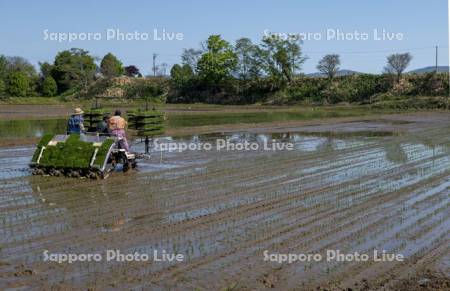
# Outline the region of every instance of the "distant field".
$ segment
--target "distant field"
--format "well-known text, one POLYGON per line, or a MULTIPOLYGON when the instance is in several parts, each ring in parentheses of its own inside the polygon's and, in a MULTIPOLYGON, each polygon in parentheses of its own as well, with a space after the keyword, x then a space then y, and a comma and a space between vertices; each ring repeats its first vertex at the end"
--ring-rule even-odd
MULTIPOLYGON (((256 113, 261 114, 259 118, 254 117, 250 117, 251 120, 268 118, 267 122, 279 118, 269 115, 273 113, 289 113, 295 120, 296 113, 301 113, 303 117, 302 119, 328 117, 351 116, 359 116, 373 114, 398 113, 406 110, 380 109, 374 109, 369 106, 359 106, 355 105, 339 106, 319 106, 303 105, 281 106, 249 105, 222 105, 200 104, 152 104, 148 107, 164 111, 170 115, 178 115, 205 114, 205 118, 208 119, 208 114, 212 114, 220 118, 224 118, 224 115, 239 113, 243 114, 250 113, 256 113), (221 113, 220 117, 217 113, 221 113)), ((84 109, 95 107, 95 102, 85 100, 78 102, 63 102, 55 100, 55 98, 37 98, 14 99, 14 102, 9 102, 0 101, 0 119, 46 119, 62 117, 68 117, 75 107, 80 107, 84 109)), ((124 111, 136 108, 145 108, 145 103, 141 101, 117 102, 113 100, 99 102, 99 106, 113 110, 117 108, 123 109, 124 111)), ((237 114, 233 116, 241 120, 246 119, 244 115, 241 119, 237 114)))
MULTIPOLYGON (((188 132, 191 134, 208 132, 221 131, 228 128, 253 124, 281 123, 292 122, 322 121, 332 119, 378 116, 400 112, 392 110, 376 110, 361 106, 340 106, 328 107, 286 106, 280 107, 251 105, 253 106, 229 106, 194 104, 183 104, 171 105, 159 105, 158 109, 166 112, 166 134, 175 135, 184 134, 188 132)), ((88 107, 74 104, 23 105, 9 105, 0 106, 0 136, 2 144, 21 143, 27 143, 26 138, 31 142, 35 142, 36 138, 45 133, 64 133, 66 126, 66 121, 75 106, 88 107)), ((120 107, 124 112, 140 105, 133 104, 127 107, 110 105, 104 106, 113 110, 120 107)))

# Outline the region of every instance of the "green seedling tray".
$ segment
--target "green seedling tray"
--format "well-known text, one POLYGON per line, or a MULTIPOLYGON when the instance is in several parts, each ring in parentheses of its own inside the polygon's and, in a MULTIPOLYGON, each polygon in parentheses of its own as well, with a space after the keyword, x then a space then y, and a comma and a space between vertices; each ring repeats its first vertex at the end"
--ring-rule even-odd
POLYGON ((53 135, 47 135, 42 138, 37 147, 32 159, 32 164, 47 168, 72 169, 89 169, 95 151, 98 147, 98 150, 93 164, 100 168, 104 164, 107 157, 107 154, 115 141, 111 138, 107 138, 98 146, 91 142, 87 142, 80 140, 80 135, 74 134, 68 136, 65 141, 56 143, 55 145, 50 145, 49 142, 53 139, 53 135), (38 160, 41 150, 45 145, 45 148, 42 152, 41 158, 38 160))

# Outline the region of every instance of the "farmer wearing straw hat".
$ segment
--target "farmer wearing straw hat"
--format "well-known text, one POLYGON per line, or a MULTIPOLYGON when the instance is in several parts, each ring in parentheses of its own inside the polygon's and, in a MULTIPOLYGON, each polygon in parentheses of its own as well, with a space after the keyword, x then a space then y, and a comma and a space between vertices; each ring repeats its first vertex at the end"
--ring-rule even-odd
POLYGON ((68 121, 67 126, 67 130, 68 134, 80 134, 84 132, 84 128, 83 121, 84 121, 83 116, 84 111, 80 108, 75 108, 74 112, 68 121))

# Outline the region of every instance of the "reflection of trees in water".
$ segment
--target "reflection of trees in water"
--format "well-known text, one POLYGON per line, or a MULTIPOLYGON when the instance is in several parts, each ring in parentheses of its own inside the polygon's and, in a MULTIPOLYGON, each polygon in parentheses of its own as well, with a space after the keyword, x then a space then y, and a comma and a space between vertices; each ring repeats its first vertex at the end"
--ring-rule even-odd
POLYGON ((445 152, 446 153, 450 155, 450 142, 448 142, 444 144, 443 143, 442 147, 445 152))
POLYGON ((398 163, 406 163, 408 159, 408 157, 403 148, 402 145, 401 141, 393 140, 392 140, 381 144, 386 154, 386 159, 391 162, 398 163))
POLYGON ((419 136, 415 137, 415 142, 418 143, 422 144, 427 147, 433 150, 433 158, 436 154, 436 150, 437 148, 441 148, 445 150, 445 145, 441 144, 438 140, 432 137, 425 137, 419 136))
POLYGON ((431 149, 435 149, 438 144, 439 143, 435 140, 431 138, 426 137, 422 137, 418 136, 417 138, 416 136, 416 142, 424 145, 430 148, 431 149))
POLYGON ((335 150, 333 143, 334 139, 330 137, 324 137, 324 141, 320 144, 318 145, 317 150, 322 151, 330 152, 334 152, 335 150))
POLYGON ((65 133, 66 121, 65 119, 50 119, 48 120, 8 120, 0 121, 0 137, 7 138, 14 138, 33 137, 42 135, 44 133, 65 133))
POLYGON ((294 132, 292 133, 284 133, 278 137, 282 142, 290 142, 296 144, 302 144, 306 146, 310 146, 312 150, 332 152, 336 151, 335 144, 335 140, 333 137, 314 134, 309 134, 294 132))
MULTIPOLYGON (((437 156, 436 155, 436 150, 438 143, 437 141, 430 137, 422 137, 418 136, 417 138, 418 142, 431 149, 432 149, 433 153, 433 157, 437 156)), ((433 166, 434 164, 434 158, 433 160, 433 166)))
POLYGON ((407 142, 408 145, 424 146, 424 150, 428 150, 428 149, 432 151, 432 156, 435 157, 437 153, 442 150, 450 154, 450 143, 448 142, 446 143, 442 141, 442 134, 434 134, 426 136, 416 135, 408 135, 406 139, 402 140, 392 140, 387 142, 383 144, 386 154, 387 159, 392 162, 403 163, 407 161, 407 155, 404 150, 404 143, 402 147, 402 142, 407 142))

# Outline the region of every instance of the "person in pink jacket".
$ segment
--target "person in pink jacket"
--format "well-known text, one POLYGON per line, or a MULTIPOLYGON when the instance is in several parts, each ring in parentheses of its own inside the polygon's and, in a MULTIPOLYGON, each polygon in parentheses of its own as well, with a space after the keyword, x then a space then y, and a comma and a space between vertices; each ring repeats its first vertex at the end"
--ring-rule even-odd
POLYGON ((110 117, 108 122, 108 126, 110 133, 118 137, 120 146, 127 151, 130 151, 130 149, 127 141, 125 129, 127 126, 127 121, 123 118, 121 116, 121 112, 120 110, 116 110, 114 116, 110 117))

